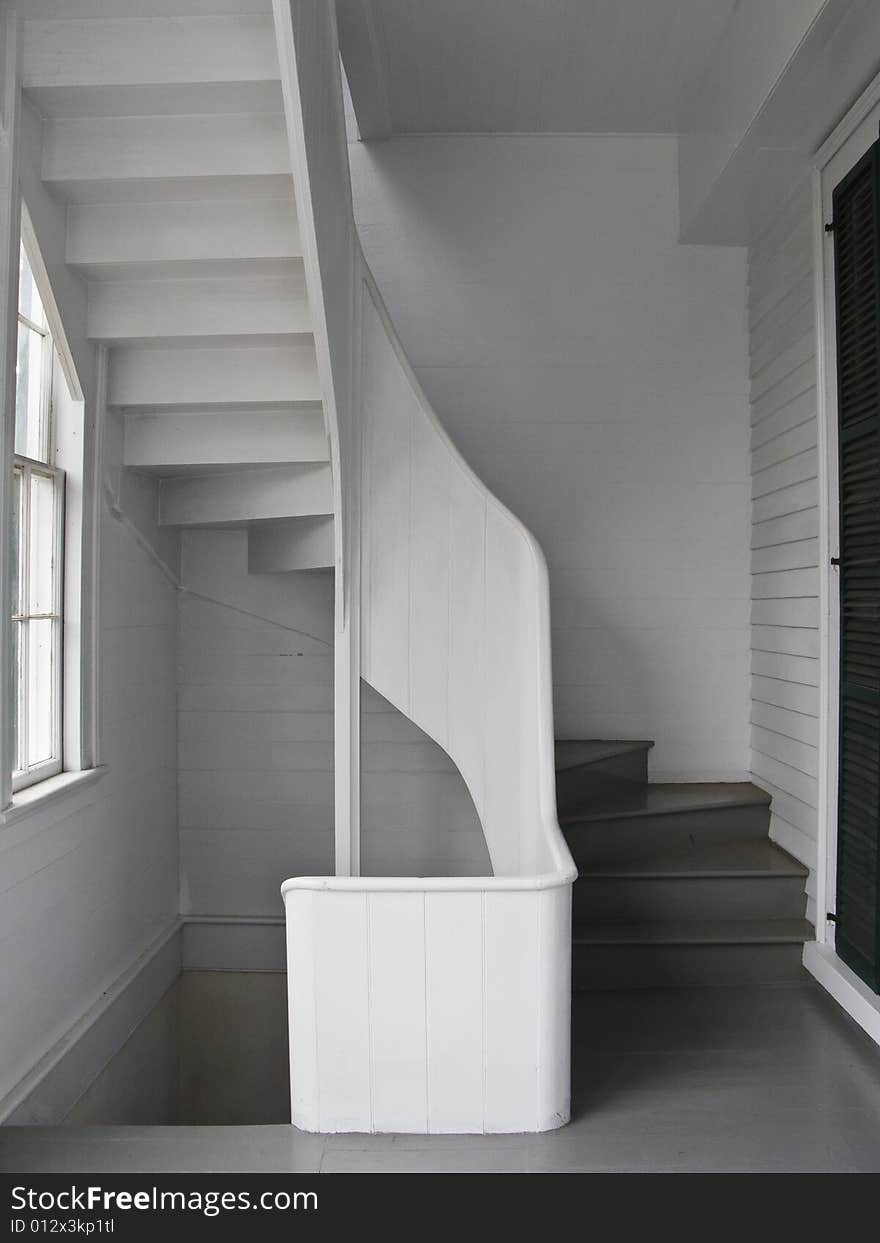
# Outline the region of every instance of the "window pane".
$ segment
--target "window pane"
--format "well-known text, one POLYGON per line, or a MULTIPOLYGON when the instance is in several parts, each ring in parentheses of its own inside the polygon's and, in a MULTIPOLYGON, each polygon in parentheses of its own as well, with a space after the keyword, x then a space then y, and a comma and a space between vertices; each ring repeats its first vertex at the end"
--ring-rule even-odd
POLYGON ((23 759, 21 751, 19 724, 21 712, 21 705, 23 686, 22 670, 20 662, 22 622, 12 622, 12 677, 13 681, 12 706, 12 745, 13 769, 17 770, 22 767, 23 759))
POLYGON ((43 350, 49 340, 20 322, 18 326, 18 345, 16 379, 16 415, 15 452, 37 460, 46 460, 47 453, 46 418, 47 405, 43 391, 43 350))
POLYGON ((11 585, 11 594, 10 594, 12 613, 21 613, 20 587, 21 579, 20 566, 21 554, 20 541, 21 519, 22 489, 22 475, 20 470, 16 469, 13 474, 13 490, 10 535, 11 585))
POLYGON ((30 515, 29 566, 29 610, 30 614, 51 613, 58 611, 55 596, 55 567, 56 487, 54 478, 34 471, 30 474, 30 515))
POLYGON ((56 623, 49 619, 38 619, 26 623, 28 630, 27 656, 28 664, 28 746, 27 765, 31 767, 52 758, 54 749, 54 634, 56 623))
POLYGON ((24 247, 20 245, 19 295, 19 312, 42 328, 46 326, 45 312, 43 306, 24 247))

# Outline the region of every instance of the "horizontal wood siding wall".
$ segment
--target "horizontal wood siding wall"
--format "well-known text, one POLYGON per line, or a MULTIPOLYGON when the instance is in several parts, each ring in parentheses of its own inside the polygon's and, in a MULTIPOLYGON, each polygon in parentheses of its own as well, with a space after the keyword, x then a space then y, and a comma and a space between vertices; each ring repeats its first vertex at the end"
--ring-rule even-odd
POLYGON ((102 526, 101 704, 102 760, 108 771, 94 783, 65 795, 0 830, 0 1095, 10 1090, 97 1000, 177 914, 178 855, 176 825, 175 651, 176 591, 124 524, 114 521, 105 510, 102 526))
POLYGON ((810 186, 804 183, 769 230, 749 251, 749 314, 751 399, 752 521, 751 764, 753 779, 773 795, 771 836, 811 869, 809 888, 812 919, 816 861, 819 684, 818 513, 814 272, 810 186))

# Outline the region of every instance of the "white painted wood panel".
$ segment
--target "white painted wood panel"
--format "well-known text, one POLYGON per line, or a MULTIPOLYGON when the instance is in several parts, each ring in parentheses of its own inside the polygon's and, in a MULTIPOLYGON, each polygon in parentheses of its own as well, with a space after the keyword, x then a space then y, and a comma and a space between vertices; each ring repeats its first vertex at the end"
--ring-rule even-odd
POLYGON ((732 0, 639 0, 625 4, 586 4, 579 0, 541 0, 540 8, 501 0, 482 0, 478 6, 418 0, 372 0, 368 5, 347 0, 340 7, 343 52, 359 120, 367 123, 369 137, 386 137, 389 125, 395 133, 458 132, 573 132, 677 131, 680 108, 700 81, 707 57, 719 39, 733 7, 732 0), (381 80, 369 91, 376 73, 381 80))
POLYGON ((284 888, 289 934, 305 946, 314 947, 314 969, 289 972, 294 1123, 307 1130, 490 1133, 541 1131, 563 1125, 569 1113, 569 887, 530 888, 527 880, 496 882, 497 888, 483 892, 478 879, 424 881, 325 877, 286 881, 284 888), (305 1044, 304 1057, 295 1054, 305 1044))
POLYGON ((250 403, 284 404, 294 402, 314 403, 322 400, 314 349, 306 346, 263 346, 220 348, 145 348, 122 346, 114 349, 111 356, 109 398, 111 404, 119 406, 153 407, 190 405, 199 408, 225 404, 235 406, 250 403))
POLYGON ((410 559, 409 590, 410 641, 410 694, 413 711, 423 723, 425 730, 443 746, 448 738, 449 618, 437 602, 449 599, 451 518, 449 477, 452 466, 438 432, 423 422, 414 419, 411 426, 411 444, 412 546, 417 552, 410 559))
POLYGON ((752 426, 751 439, 752 448, 756 448, 789 430, 815 419, 815 393, 809 389, 766 416, 752 426))
POLYGON ((486 893, 485 898, 484 956, 486 1031, 485 1130, 492 1132, 537 1130, 539 1078, 534 1071, 540 1064, 541 1026, 545 1020, 536 1003, 543 971, 552 971, 552 958, 541 955, 538 921, 539 894, 526 907, 519 894, 512 893, 486 893))
POLYGON ((336 857, 338 870, 357 873, 359 865, 359 803, 358 780, 360 661, 361 644, 359 594, 361 552, 357 532, 357 513, 360 497, 360 428, 354 417, 353 402, 359 358, 356 354, 356 254, 339 53, 335 23, 335 6, 272 1, 294 191, 302 230, 304 266, 314 320, 320 378, 329 439, 334 482, 336 610, 339 638, 335 650, 336 756, 335 775, 336 857))
POLYGON ((328 448, 321 409, 300 409, 275 410, 221 409, 205 412, 130 413, 125 416, 125 465, 138 468, 166 468, 180 466, 262 464, 285 462, 327 462, 328 448))
POLYGON ((793 712, 752 698, 751 719, 753 723, 800 740, 814 746, 818 746, 818 722, 815 716, 793 712))
POLYGON ((536 1012, 538 1020, 537 1053, 539 1059, 550 1058, 545 1066, 539 1066, 536 1128, 541 1131, 553 1129, 563 1124, 570 1114, 571 1078, 570 1043, 560 1035, 571 1030, 571 951, 572 893, 570 888, 544 890, 537 898, 538 938, 537 957, 540 964, 536 1012))
POLYGON ((256 467, 231 473, 214 473, 198 476, 169 477, 160 481, 159 504, 159 522, 165 526, 227 524, 274 518, 331 514, 333 509, 330 470, 327 464, 304 464, 276 467, 256 467))
POLYGON ((364 654, 364 676, 404 712, 410 708, 410 532, 412 508, 411 451, 412 399, 398 365, 384 339, 378 314, 368 309, 363 328, 362 402, 367 483, 365 501, 371 518, 368 535, 369 563, 365 568, 364 584, 369 615, 369 651, 364 654))
POLYGON ((753 549, 752 558, 753 574, 782 570, 811 567, 818 565, 818 538, 791 541, 787 544, 753 549))
POLYGON ((311 335, 311 322, 303 277, 295 274, 283 279, 231 278, 100 282, 94 284, 89 293, 89 335, 92 340, 114 343, 127 340, 150 342, 169 338, 252 337, 286 337, 295 334, 311 335))
POLYGON ((752 463, 753 473, 756 473, 816 447, 816 434, 815 423, 811 420, 801 424, 790 431, 781 433, 762 445, 753 448, 752 463))
POLYGON ((277 573, 325 568, 333 569, 335 562, 334 517, 328 516, 299 518, 252 524, 248 532, 248 568, 250 573, 277 573))
POLYGON ((815 509, 817 483, 815 476, 798 483, 782 487, 776 491, 770 491, 754 500, 752 506, 752 519, 755 524, 763 522, 773 518, 785 516, 809 509, 815 509))
POLYGON ((22 82, 25 88, 164 84, 168 85, 198 81, 270 81, 279 79, 273 24, 269 14, 183 17, 113 18, 26 20, 22 23, 22 82))
MULTIPOLYGON (((370 1021, 370 942, 368 894, 357 892, 334 892, 315 895, 313 940, 315 957, 314 994, 302 993, 299 1005, 292 1006, 293 1040, 299 1011, 314 1008, 318 1051, 317 1126, 321 1131, 373 1131, 372 1060, 370 1021)), ((292 1077, 306 1070, 294 1064, 292 1077)), ((293 979, 294 1000, 300 985, 293 979)), ((307 1129, 307 1117, 298 1123, 307 1129)))
POLYGON ((428 1066, 427 1129, 433 1133, 474 1133, 483 1129, 484 1008, 483 1003, 483 957, 470 951, 482 939, 482 896, 479 892, 443 895, 425 894, 427 1062, 428 1066))
POLYGON ((106 184, 123 181, 145 182, 173 179, 289 177, 290 170, 283 116, 244 113, 223 116, 201 115, 166 117, 92 117, 52 118, 45 123, 42 157, 42 179, 49 185, 56 183, 68 186, 91 181, 106 184))
POLYGON ((295 204, 289 196, 243 202, 225 201, 70 204, 67 212, 66 263, 86 269, 91 278, 114 266, 123 265, 127 268, 160 263, 192 265, 199 262, 222 261, 227 265, 260 259, 272 260, 275 264, 302 258, 295 204))
POLYGON ((769 414, 779 410, 782 406, 815 389, 815 364, 813 358, 809 358, 786 375, 759 398, 752 402, 751 419, 753 426, 769 414))
MULTIPOLYGON (((318 1092, 319 1075, 317 1017, 314 1007, 294 1006, 294 990, 288 990, 288 1022, 291 1053, 291 1076, 290 1089, 292 1114, 306 1120, 306 1129, 318 1130, 320 1124, 318 1092)), ((302 995, 315 996, 317 985, 315 977, 317 955, 314 940, 317 930, 313 909, 315 895, 309 893, 301 896, 297 903, 292 905, 286 924, 286 965, 290 976, 299 982, 302 995)))
POLYGON ((753 550, 779 546, 791 542, 817 537, 818 529, 818 514, 815 506, 773 519, 769 519, 763 522, 753 524, 751 543, 753 550))
POLYGON ((427 1067, 425 894, 417 893, 374 893, 367 896, 370 997, 370 1038, 373 1130, 382 1131, 422 1131, 427 1111, 427 1067))
POLYGON ((536 586, 523 562, 520 536, 511 519, 495 504, 487 503, 484 584, 486 642, 482 657, 485 668, 484 741, 484 790, 483 819, 495 875, 519 875, 538 870, 531 846, 535 835, 533 826, 523 822, 522 809, 539 807, 539 784, 535 771, 540 759, 531 723, 535 718, 534 706, 529 701, 530 684, 535 673, 523 663, 523 654, 537 649, 537 636, 530 631, 525 618, 536 586))

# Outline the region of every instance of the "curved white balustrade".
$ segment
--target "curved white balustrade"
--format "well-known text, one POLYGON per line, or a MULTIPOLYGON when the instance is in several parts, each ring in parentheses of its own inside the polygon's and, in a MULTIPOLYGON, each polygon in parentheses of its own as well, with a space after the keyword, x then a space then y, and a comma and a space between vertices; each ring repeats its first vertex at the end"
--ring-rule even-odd
POLYGON ((348 410, 329 410, 339 421, 340 468, 351 528, 341 546, 359 560, 346 568, 346 614, 360 621, 363 678, 448 751, 468 786, 483 825, 494 875, 462 878, 299 877, 283 884, 287 920, 293 1122, 304 1129, 326 1131, 491 1132, 539 1131, 562 1125, 569 1117, 571 883, 577 874, 556 817, 548 579, 544 558, 534 538, 473 473, 444 432, 410 367, 356 241, 348 181, 338 149, 345 142, 332 5, 276 0, 283 68, 292 67, 286 90, 294 169, 308 170, 309 203, 297 202, 301 227, 315 234, 309 297, 335 303, 340 330, 328 344, 335 390, 351 393, 348 410), (332 216, 333 259, 320 263, 322 214, 332 216), (339 238, 351 237, 350 253, 339 255, 339 238), (341 352, 352 368, 339 381, 341 352), (300 109, 291 126, 291 99, 300 109))

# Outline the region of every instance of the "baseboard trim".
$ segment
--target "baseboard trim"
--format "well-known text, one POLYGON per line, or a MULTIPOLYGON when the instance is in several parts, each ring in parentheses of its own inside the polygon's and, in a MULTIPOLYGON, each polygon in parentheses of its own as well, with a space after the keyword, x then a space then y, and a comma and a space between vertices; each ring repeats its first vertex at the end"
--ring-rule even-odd
POLYGON ((154 938, 130 964, 0 1102, 0 1123, 11 1125, 36 1125, 57 1123, 63 1119, 84 1091, 179 976, 181 968, 181 920, 175 919, 158 937, 154 938))
POLYGON ((182 965, 183 970, 284 972, 286 967, 285 923, 282 917, 183 916, 182 965))
POLYGON ((805 968, 871 1038, 880 1046, 880 998, 865 985, 836 954, 830 945, 809 941, 804 948, 803 964, 805 968))

